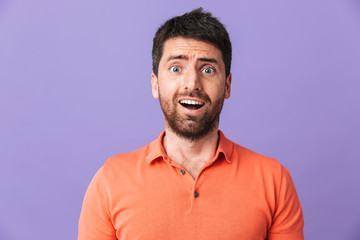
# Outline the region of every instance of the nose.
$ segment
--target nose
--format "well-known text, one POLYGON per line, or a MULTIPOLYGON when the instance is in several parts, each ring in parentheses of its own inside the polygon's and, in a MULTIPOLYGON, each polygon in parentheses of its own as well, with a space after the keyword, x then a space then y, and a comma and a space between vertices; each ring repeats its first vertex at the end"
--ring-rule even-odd
POLYGON ((184 77, 184 86, 185 90, 190 91, 200 91, 202 90, 201 81, 201 77, 199 73, 196 69, 197 68, 190 68, 186 73, 184 77))

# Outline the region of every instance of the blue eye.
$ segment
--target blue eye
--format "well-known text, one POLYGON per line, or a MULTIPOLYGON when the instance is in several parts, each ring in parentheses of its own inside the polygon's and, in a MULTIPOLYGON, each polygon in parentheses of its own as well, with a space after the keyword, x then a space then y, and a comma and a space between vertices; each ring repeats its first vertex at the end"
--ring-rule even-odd
POLYGON ((174 66, 170 68, 171 71, 175 73, 181 72, 179 71, 181 70, 180 67, 176 66, 174 66))
POLYGON ((212 74, 214 71, 214 69, 212 68, 206 68, 202 71, 206 74, 212 74))

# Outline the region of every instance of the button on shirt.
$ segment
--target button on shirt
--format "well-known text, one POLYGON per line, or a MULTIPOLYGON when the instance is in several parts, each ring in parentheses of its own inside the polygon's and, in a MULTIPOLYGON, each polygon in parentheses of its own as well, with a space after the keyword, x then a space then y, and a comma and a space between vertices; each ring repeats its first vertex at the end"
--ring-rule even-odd
POLYGON ((288 170, 276 160, 257 154, 230 141, 219 130, 219 145, 214 158, 203 167, 201 172, 195 180, 178 164, 167 157, 161 143, 165 132, 162 132, 157 140, 135 151, 117 155, 111 158, 99 169, 89 186, 85 195, 79 222, 79 231, 78 240, 93 240, 158 239, 204 239, 208 240, 215 239, 246 239, 250 240, 265 239, 303 239, 303 216, 299 200, 288 170))

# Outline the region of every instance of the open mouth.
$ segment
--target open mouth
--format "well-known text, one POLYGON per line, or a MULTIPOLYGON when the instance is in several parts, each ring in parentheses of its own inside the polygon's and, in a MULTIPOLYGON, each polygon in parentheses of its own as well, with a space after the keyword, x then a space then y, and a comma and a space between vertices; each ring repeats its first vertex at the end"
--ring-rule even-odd
POLYGON ((195 110, 201 108, 204 104, 204 103, 196 101, 190 100, 181 100, 179 103, 183 106, 189 109, 195 110))

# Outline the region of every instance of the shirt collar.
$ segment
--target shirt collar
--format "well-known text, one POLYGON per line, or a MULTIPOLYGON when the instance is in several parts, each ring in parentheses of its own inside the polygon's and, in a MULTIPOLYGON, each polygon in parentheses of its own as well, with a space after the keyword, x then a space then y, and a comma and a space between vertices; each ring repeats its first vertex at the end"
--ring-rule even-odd
MULTIPOLYGON (((161 158, 167 162, 168 158, 162 145, 162 140, 165 134, 165 131, 164 131, 160 133, 159 137, 148 145, 147 149, 147 153, 145 159, 148 164, 149 164, 155 160, 161 158)), ((219 142, 217 150, 215 155, 217 160, 219 157, 220 152, 224 155, 225 159, 228 163, 231 163, 231 158, 233 150, 234 144, 234 143, 225 137, 221 130, 218 131, 219 135, 219 142)))

